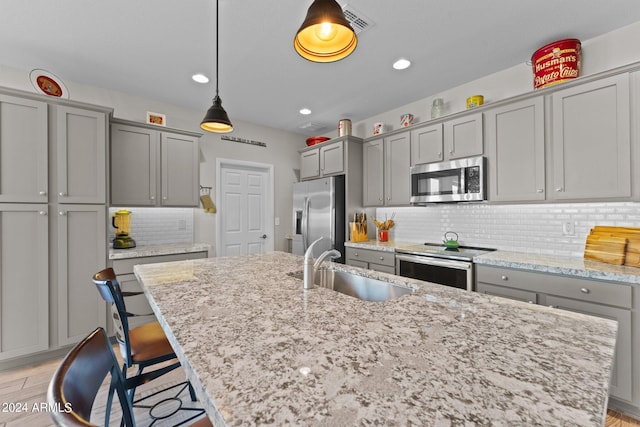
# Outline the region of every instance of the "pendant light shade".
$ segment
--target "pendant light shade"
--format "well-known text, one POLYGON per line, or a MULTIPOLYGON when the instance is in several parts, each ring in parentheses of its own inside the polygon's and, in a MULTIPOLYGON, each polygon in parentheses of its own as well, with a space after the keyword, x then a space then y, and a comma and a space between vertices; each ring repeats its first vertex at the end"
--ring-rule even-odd
POLYGON ((294 39, 294 48, 305 59, 315 62, 333 62, 345 58, 353 52, 357 45, 357 37, 353 29, 345 17, 341 7, 335 0, 314 0, 309 9, 305 19, 294 39))
POLYGON ((216 0, 216 94, 213 100, 213 104, 207 111, 205 116, 200 125, 201 129, 211 132, 222 133, 227 133, 233 130, 232 124, 226 112, 222 106, 221 98, 219 97, 218 80, 218 66, 219 62, 218 57, 219 48, 218 37, 219 22, 218 18, 219 14, 218 9, 219 0, 216 0))
POLYGON ((221 133, 231 132, 233 128, 232 124, 226 112, 222 106, 220 97, 217 94, 213 100, 213 105, 208 110, 200 126, 205 131, 221 133))

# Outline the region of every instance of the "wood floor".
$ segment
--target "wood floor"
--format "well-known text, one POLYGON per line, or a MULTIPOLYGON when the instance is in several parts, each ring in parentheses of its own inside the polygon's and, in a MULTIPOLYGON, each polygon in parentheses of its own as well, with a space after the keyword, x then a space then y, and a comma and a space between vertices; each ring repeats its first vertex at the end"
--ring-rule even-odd
MULTIPOLYGON (((60 360, 55 360, 35 366, 0 372, 0 423, 0 427, 46 427, 54 425, 46 411, 38 411, 37 409, 41 403, 46 402, 46 390, 50 379, 60 360)), ((180 368, 161 378, 141 387, 136 396, 148 394, 163 386, 178 383, 184 380, 184 374, 180 368)), ((640 427, 640 421, 613 411, 608 411, 606 427, 640 427)), ((103 425, 105 408, 104 403, 97 403, 92 416, 92 421, 99 425, 103 425)), ((146 412, 136 410, 136 421, 138 426, 148 426, 153 422, 146 412)), ((156 422, 152 425, 160 427, 174 425, 181 420, 181 415, 176 415, 160 422, 156 422)), ((119 426, 120 418, 115 408, 112 412, 110 426, 119 426)), ((98 402, 105 402, 107 386, 105 383, 97 399, 98 402)), ((185 390, 183 402, 191 403, 185 390)))

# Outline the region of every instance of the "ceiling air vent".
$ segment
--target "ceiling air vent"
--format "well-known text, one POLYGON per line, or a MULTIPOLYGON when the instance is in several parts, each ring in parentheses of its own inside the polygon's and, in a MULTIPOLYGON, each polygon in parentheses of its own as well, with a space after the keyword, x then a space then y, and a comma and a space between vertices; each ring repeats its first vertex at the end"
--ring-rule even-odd
POLYGON ((365 16, 360 12, 352 7, 351 5, 345 4, 342 8, 346 18, 349 22, 354 30, 356 35, 364 31, 374 24, 370 19, 365 16))

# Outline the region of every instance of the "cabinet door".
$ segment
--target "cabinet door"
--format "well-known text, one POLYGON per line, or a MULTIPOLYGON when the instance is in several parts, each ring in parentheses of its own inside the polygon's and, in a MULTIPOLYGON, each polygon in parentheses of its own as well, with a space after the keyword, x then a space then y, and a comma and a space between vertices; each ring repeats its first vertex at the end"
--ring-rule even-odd
POLYGON ((48 199, 48 129, 47 104, 43 102, 28 100, 0 94, 0 202, 19 202, 46 203, 48 199))
POLYGON ((382 206, 384 201, 384 175, 383 171, 384 165, 384 144, 383 139, 379 139, 363 143, 363 206, 382 206))
POLYGON ((111 130, 111 205, 122 206, 155 206, 157 190, 156 185, 157 180, 158 152, 158 143, 159 133, 153 130, 118 124, 113 124, 111 130))
POLYGON ((479 293, 507 298, 535 304, 538 303, 538 295, 534 292, 511 288, 493 285, 488 283, 478 282, 476 285, 476 291, 479 293))
POLYGON ((454 159, 483 155, 483 118, 481 113, 466 115, 460 118, 444 122, 444 146, 446 159, 454 159))
POLYGON ((491 201, 520 201, 545 200, 544 103, 542 96, 500 107, 485 112, 485 120, 487 144, 487 152, 491 166, 489 170, 490 177, 489 182, 491 201))
POLYGON ((611 380, 611 384, 610 395, 624 400, 631 401, 632 395, 632 379, 634 375, 633 371, 632 346, 631 310, 612 307, 548 295, 546 297, 546 304, 553 307, 577 312, 618 321, 618 334, 616 342, 615 360, 611 380))
POLYGON ((56 161, 57 187, 57 200, 61 203, 106 203, 106 117, 104 113, 63 106, 56 106, 55 110, 56 114, 56 137, 57 157, 56 161))
POLYGON ((412 130, 410 138, 411 142, 411 166, 418 164, 438 162, 443 160, 443 128, 441 123, 424 127, 418 129, 412 130))
POLYGON ((404 132, 384 139, 384 204, 390 206, 396 206, 409 205, 411 196, 410 157, 410 132, 404 132))
POLYGON ((199 175, 198 140, 193 137, 163 132, 161 132, 161 206, 197 207, 199 203, 199 175))
POLYGON ((107 318, 106 311, 106 304, 100 296, 95 286, 91 286, 89 279, 96 273, 106 267, 106 253, 107 243, 105 226, 106 222, 106 205, 58 205, 57 219, 58 241, 57 253, 58 313, 58 345, 66 345, 78 342, 97 327, 105 327, 107 318))
POLYGON ((581 199, 627 198, 631 196, 631 180, 629 82, 628 74, 622 74, 556 92, 552 94, 553 122, 552 127, 553 191, 549 196, 556 200, 581 199))
POLYGON ((49 279, 48 256, 48 208, 46 204, 21 205, 13 204, 1 204, 0 210, 0 360, 17 357, 49 349, 49 279))
POLYGON ((319 148, 314 150, 306 151, 301 153, 300 174, 300 178, 301 180, 319 177, 320 175, 320 159, 319 148))
POLYGON ((320 147, 320 171, 323 176, 341 174, 345 172, 344 163, 344 145, 342 140, 334 143, 320 147))

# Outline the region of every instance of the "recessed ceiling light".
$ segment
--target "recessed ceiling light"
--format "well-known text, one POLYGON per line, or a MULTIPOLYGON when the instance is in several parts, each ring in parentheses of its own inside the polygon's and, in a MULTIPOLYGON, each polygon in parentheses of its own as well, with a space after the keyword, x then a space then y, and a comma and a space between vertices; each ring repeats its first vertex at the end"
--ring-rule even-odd
POLYGON ((307 108, 304 108, 299 111, 301 115, 307 115, 311 114, 311 110, 307 108))
POLYGON ((393 64, 393 68, 397 70, 402 70, 408 68, 411 64, 411 62, 409 60, 402 58, 400 59, 399 59, 393 64))
POLYGON ((195 73, 192 77, 193 80, 198 83, 204 84, 209 82, 209 78, 206 76, 200 73, 196 74, 195 73))

